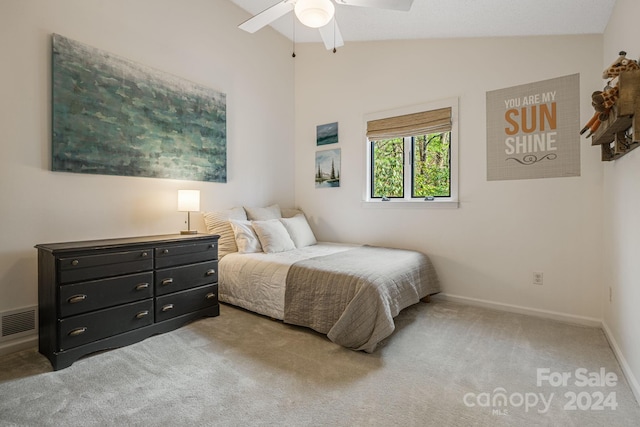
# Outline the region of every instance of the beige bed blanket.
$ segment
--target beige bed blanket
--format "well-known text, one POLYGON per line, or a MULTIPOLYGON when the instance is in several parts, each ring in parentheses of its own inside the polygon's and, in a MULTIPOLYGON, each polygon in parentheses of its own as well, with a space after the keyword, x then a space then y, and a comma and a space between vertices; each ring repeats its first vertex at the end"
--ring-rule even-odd
POLYGON ((312 258, 294 263, 287 272, 284 312, 284 322, 309 327, 328 336, 331 341, 348 348, 373 352, 379 342, 391 334, 395 328, 393 318, 404 308, 419 302, 425 296, 439 292, 439 283, 434 269, 427 255, 414 251, 365 246, 339 253, 312 258))

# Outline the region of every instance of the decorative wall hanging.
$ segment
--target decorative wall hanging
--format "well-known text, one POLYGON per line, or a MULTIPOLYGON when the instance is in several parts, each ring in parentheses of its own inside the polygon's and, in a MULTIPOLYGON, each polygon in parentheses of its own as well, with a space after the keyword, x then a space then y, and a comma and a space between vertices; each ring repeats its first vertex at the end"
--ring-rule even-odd
POLYGON ((635 60, 627 58, 625 51, 620 51, 619 56, 603 73, 602 77, 608 80, 602 91, 595 91, 592 95, 592 105, 595 110, 594 114, 580 132, 581 135, 588 131, 587 137, 592 137, 592 145, 601 145, 601 161, 617 160, 640 145, 640 64, 635 60))
POLYGON ((562 77, 514 87, 487 92, 487 180, 504 180, 580 176, 580 138, 576 130, 579 125, 579 74, 562 77))
POLYGON ((317 146, 332 144, 339 142, 338 135, 338 122, 328 123, 330 124, 318 125, 316 128, 316 142, 317 146))
POLYGON ((222 93, 54 34, 53 39, 53 103, 52 170, 66 172, 226 182, 226 95, 222 93))
POLYGON ((340 187, 341 165, 341 149, 324 150, 316 152, 315 183, 315 188, 340 187))

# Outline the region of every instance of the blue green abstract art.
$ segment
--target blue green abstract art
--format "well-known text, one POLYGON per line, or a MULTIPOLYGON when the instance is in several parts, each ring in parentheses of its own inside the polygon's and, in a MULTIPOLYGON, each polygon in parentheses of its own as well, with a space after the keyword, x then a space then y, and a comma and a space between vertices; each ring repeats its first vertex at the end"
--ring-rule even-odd
POLYGON ((83 44, 54 33, 52 47, 52 128, 52 171, 160 178, 216 182, 226 182, 226 95, 222 93, 83 44))

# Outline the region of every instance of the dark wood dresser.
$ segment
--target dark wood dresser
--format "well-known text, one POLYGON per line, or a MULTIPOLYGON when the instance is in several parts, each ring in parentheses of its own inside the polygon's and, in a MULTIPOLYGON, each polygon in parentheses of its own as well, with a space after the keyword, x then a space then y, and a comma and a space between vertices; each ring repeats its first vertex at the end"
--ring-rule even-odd
POLYGON ((219 315, 217 284, 218 274, 218 236, 206 234, 192 235, 169 235, 36 245, 38 254, 39 351, 49 359, 54 370, 65 368, 81 357, 93 352, 128 345, 144 339, 152 335, 172 330, 200 317, 219 315))

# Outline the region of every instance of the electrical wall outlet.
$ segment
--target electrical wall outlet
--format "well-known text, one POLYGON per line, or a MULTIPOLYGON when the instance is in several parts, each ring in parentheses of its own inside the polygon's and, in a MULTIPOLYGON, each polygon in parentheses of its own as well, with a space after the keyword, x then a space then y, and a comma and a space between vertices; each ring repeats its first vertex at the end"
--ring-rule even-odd
POLYGON ((541 272, 533 272, 533 284, 536 285, 543 285, 543 273, 541 272))

